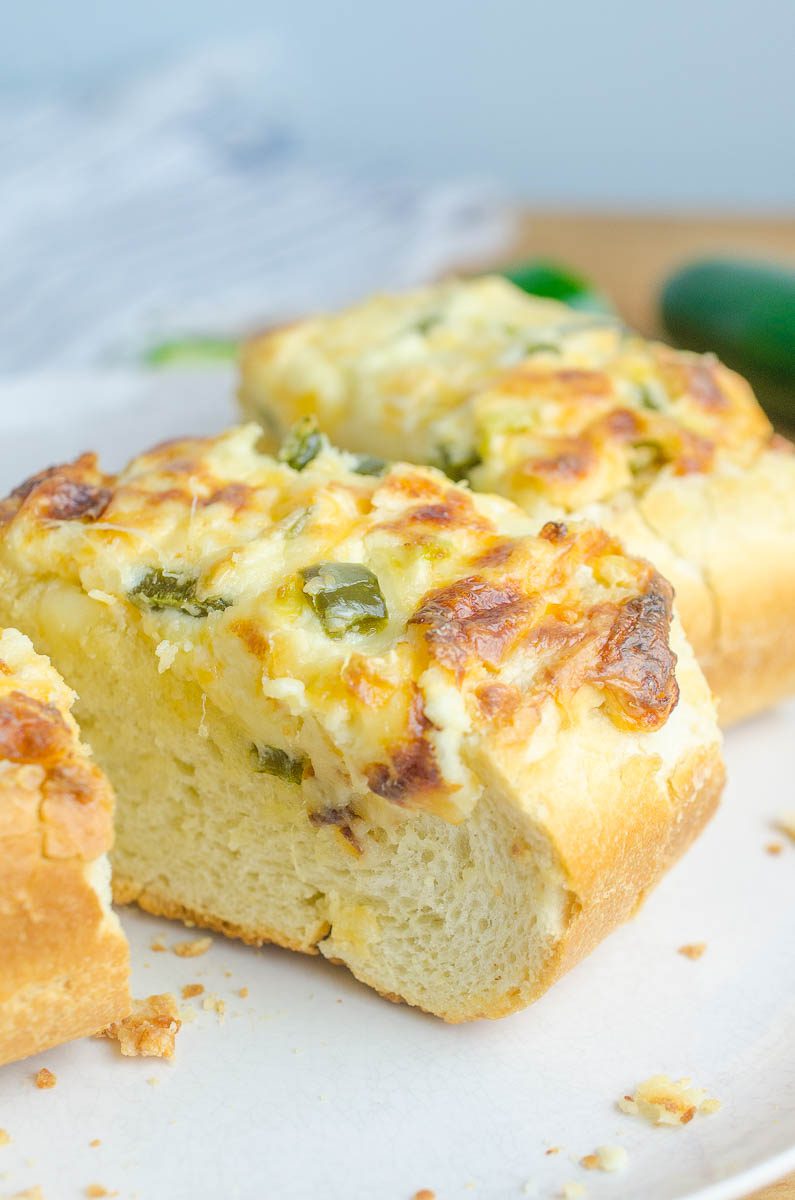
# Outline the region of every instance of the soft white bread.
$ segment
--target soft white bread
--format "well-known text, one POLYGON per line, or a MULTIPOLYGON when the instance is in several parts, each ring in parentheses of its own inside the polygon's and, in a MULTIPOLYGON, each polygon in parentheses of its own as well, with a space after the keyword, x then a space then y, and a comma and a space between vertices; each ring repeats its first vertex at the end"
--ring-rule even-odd
POLYGON ((670 610, 670 588, 647 563, 630 557, 602 530, 538 524, 505 500, 472 494, 431 469, 400 466, 374 477, 312 433, 292 438, 279 462, 258 452, 255 425, 211 439, 168 444, 140 457, 116 478, 102 475, 90 455, 27 482, 0 507, 0 606, 31 633, 80 691, 80 719, 119 795, 113 883, 117 898, 259 943, 268 940, 343 962, 365 983, 451 1020, 501 1015, 528 1003, 633 910, 713 812, 724 776, 709 690, 670 610))
POLYGON ((0 1064, 24 1057, 77 1037, 93 1033, 129 1012, 127 944, 110 903, 108 850, 112 835, 112 794, 104 776, 90 760, 70 711, 74 696, 45 658, 35 653, 29 639, 13 628, 0 630, 0 1064))
POLYGON ((242 408, 276 438, 298 418, 311 414, 337 443, 353 451, 434 463, 481 490, 504 494, 538 517, 584 516, 621 537, 631 552, 649 557, 674 586, 684 627, 717 697, 723 724, 755 712, 795 691, 795 461, 790 444, 775 436, 746 382, 711 357, 680 353, 629 334, 614 321, 574 312, 561 305, 528 297, 503 279, 485 278, 375 299, 343 313, 305 322, 253 340, 242 354, 242 408))

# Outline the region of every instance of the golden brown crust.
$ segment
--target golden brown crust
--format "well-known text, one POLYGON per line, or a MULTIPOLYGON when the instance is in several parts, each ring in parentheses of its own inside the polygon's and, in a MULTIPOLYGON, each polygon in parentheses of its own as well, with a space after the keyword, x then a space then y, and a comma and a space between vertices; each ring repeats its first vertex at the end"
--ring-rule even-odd
POLYGON ((111 842, 112 795, 103 774, 86 759, 68 710, 72 697, 46 661, 33 654, 29 642, 13 630, 0 631, 0 658, 6 665, 0 683, 0 742, 4 761, 0 761, 0 1063, 24 1057, 69 1039, 88 1034, 127 1011, 128 946, 112 914, 107 912, 91 872, 111 842))
POLYGON ((196 926, 214 931, 239 940, 248 945, 257 946, 272 944, 294 951, 312 955, 318 953, 317 940, 299 942, 283 935, 272 926, 258 925, 245 926, 222 920, 216 916, 173 901, 171 897, 151 885, 140 883, 118 871, 113 871, 113 895, 115 903, 123 905, 133 903, 145 911, 154 915, 182 921, 189 926, 196 926))
POLYGON ((668 573, 677 590, 679 611, 710 685, 718 698, 721 724, 727 724, 756 713, 795 692, 795 456, 779 448, 763 453, 754 465, 741 472, 728 472, 691 479, 682 490, 661 481, 644 498, 641 511, 651 530, 663 537, 679 557, 668 564, 668 573), (715 619, 708 626, 701 621, 700 597, 690 586, 686 573, 688 561, 698 563, 715 619))

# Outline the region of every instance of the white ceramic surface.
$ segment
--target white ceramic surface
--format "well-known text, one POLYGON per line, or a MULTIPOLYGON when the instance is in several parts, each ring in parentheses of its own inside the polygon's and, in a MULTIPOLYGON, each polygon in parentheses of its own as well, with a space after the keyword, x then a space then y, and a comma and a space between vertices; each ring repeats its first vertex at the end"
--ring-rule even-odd
MULTIPOLYGON (((186 936, 183 928, 127 910, 122 917, 133 947, 135 993, 143 995, 198 981, 227 1004, 224 1019, 191 1000, 196 1019, 183 1025, 174 1062, 121 1059, 113 1043, 80 1042, 0 1070, 0 1124, 14 1140, 0 1149, 0 1197, 39 1183, 47 1200, 70 1200, 94 1182, 128 1200, 409 1200, 419 1188, 433 1188, 439 1200, 504 1200, 529 1194, 554 1198, 567 1181, 580 1181, 594 1200, 734 1200, 795 1167, 795 847, 771 828, 776 816, 795 807, 795 705, 790 705, 731 732, 726 740, 730 782, 721 811, 689 856, 670 873, 635 921, 620 930, 531 1009, 499 1022, 450 1027, 408 1008, 390 1005, 357 984, 340 968, 271 948, 255 951, 217 937, 206 957, 186 959, 149 950, 156 936, 170 944, 186 936), (617 1111, 616 1099, 656 1072, 690 1076, 724 1103, 721 1112, 677 1129, 654 1129, 617 1111), (577 1160, 601 1143, 621 1144, 630 1152, 627 1170, 611 1176, 582 1170, 577 1160), (32 1074, 46 1064, 59 1078, 51 1091, 36 1090, 32 1074), (694 940, 708 943, 702 960, 689 961, 676 948, 694 940), (774 839, 784 845, 777 857, 764 849, 774 839)), ((37 377, 0 386, 0 486, 4 490, 33 470, 89 446, 100 448, 111 466, 157 438, 219 428, 230 419, 228 372, 201 375, 37 377)))

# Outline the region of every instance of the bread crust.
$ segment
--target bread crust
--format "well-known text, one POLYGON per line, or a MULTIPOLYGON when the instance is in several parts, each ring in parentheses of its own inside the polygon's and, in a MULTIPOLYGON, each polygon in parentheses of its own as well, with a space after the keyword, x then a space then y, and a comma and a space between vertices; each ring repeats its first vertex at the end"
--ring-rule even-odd
POLYGON ((72 696, 46 661, 33 653, 30 643, 14 630, 0 631, 0 700, 5 758, 0 764, 0 1063, 16 1060, 80 1036, 90 1034, 129 1011, 127 944, 116 919, 103 902, 102 857, 111 843, 112 795, 106 780, 87 758, 69 712, 72 696))
POLYGON ((273 926, 264 924, 246 925, 224 920, 213 914, 176 901, 164 891, 142 881, 138 881, 120 871, 115 869, 112 881, 114 902, 121 905, 134 904, 153 915, 181 921, 188 927, 199 926, 241 941, 245 944, 258 947, 264 944, 273 944, 289 950, 311 955, 318 955, 317 942, 312 940, 300 941, 285 935, 273 926))
MULTIPOLYGON (((661 481, 643 498, 643 516, 683 560, 698 564, 715 613, 712 631, 699 629, 694 597, 680 588, 678 606, 695 651, 719 703, 719 718, 725 726, 761 711, 795 692, 795 456, 787 443, 779 443, 742 472, 726 470, 681 481, 661 481)), ((677 567, 670 572, 676 588, 677 567)))

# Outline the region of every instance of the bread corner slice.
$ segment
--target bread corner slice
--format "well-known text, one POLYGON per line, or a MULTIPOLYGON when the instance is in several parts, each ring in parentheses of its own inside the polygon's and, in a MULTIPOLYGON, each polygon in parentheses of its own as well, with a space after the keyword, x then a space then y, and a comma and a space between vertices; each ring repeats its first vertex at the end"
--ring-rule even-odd
POLYGON ((708 689, 671 611, 671 590, 648 563, 626 556, 618 543, 597 528, 536 523, 508 501, 472 494, 433 469, 399 465, 382 469, 335 451, 308 426, 294 432, 276 460, 259 452, 257 427, 247 426, 214 438, 169 443, 135 459, 119 476, 104 475, 90 456, 28 480, 0 508, 0 607, 39 642, 80 692, 79 717, 119 796, 113 881, 117 898, 257 943, 268 941, 337 960, 378 991, 454 1021, 505 1014, 527 1004, 628 915, 702 827, 715 806, 723 780, 719 735, 708 689))
POLYGON ((13 628, 0 629, 0 1064, 31 1055, 67 1040, 93 1033, 129 1012, 127 943, 110 905, 110 870, 106 853, 111 843, 113 802, 110 787, 81 744, 71 711, 74 695, 45 658, 35 653, 29 639, 13 628))

